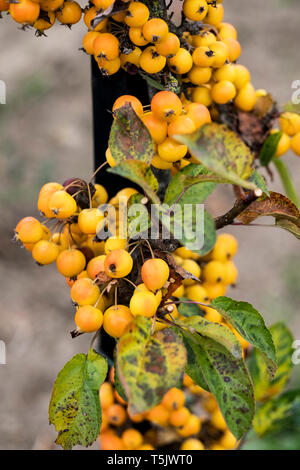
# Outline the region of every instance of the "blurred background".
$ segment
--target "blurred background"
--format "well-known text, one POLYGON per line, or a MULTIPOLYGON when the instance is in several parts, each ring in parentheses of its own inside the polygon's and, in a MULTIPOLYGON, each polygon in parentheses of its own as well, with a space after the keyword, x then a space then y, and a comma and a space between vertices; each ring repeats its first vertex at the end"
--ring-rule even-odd
MULTIPOLYGON (((60 24, 50 30, 48 37, 36 38, 32 30, 23 33, 7 15, 0 22, 0 79, 7 84, 7 105, 0 105, 0 208, 0 290, 1 294, 0 337, 7 344, 7 365, 0 365, 0 449, 37 449, 54 448, 55 432, 48 424, 48 405, 53 384, 59 370, 75 353, 87 351, 90 339, 84 336, 72 340, 69 333, 73 326, 73 311, 66 283, 53 266, 42 268, 34 264, 29 253, 12 243, 13 229, 19 219, 27 215, 37 215, 36 204, 39 189, 47 181, 63 181, 72 176, 89 177, 93 168, 93 154, 89 57, 79 50, 85 30, 81 22, 70 30, 60 24)), ((296 0, 250 0, 224 0, 225 20, 236 25, 243 50, 240 62, 249 67, 255 88, 265 88, 272 93, 281 106, 291 99, 293 81, 300 78, 300 26, 300 2, 296 0)), ((239 250, 236 260, 239 271, 239 280, 236 288, 228 293, 236 299, 250 301, 263 315, 268 325, 280 320, 286 321, 296 339, 300 339, 299 305, 300 301, 300 258, 299 241, 283 230, 266 227, 234 227, 227 229, 239 239, 239 250)), ((233 200, 231 189, 223 187, 208 200, 208 208, 214 216, 222 214, 231 207, 233 200)), ((293 153, 284 157, 300 193, 300 161, 293 153)), ((300 366, 295 366, 291 386, 300 385, 300 366)), ((272 447, 273 443, 259 443, 249 438, 248 447, 272 447)), ((272 187, 276 191, 283 191, 276 177, 272 187)), ((300 448, 300 436, 295 436, 294 448, 300 448)), ((278 446, 285 445, 283 438, 278 446)))

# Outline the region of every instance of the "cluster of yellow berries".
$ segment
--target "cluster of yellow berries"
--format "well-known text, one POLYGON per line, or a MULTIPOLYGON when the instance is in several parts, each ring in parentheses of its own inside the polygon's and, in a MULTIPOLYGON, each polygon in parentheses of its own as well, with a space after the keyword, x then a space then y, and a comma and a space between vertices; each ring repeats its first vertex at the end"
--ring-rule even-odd
MULTIPOLYGON (((129 239, 120 235, 119 217, 113 226, 114 233, 102 240, 97 239, 97 235, 107 224, 106 216, 100 207, 108 202, 118 211, 120 200, 127 200, 138 191, 132 188, 126 188, 120 191, 109 201, 105 188, 101 185, 90 186, 82 180, 70 179, 62 185, 55 182, 45 184, 40 190, 37 206, 42 215, 46 218, 44 224, 33 217, 26 217, 19 221, 15 229, 15 239, 22 243, 39 265, 47 265, 55 262, 58 270, 66 279, 71 289, 70 294, 73 303, 76 307, 75 322, 77 327, 74 334, 95 332, 102 327, 112 337, 119 338, 126 332, 135 316, 142 315, 152 319, 159 310, 161 314, 156 320, 155 327, 156 331, 169 326, 160 319, 164 318, 174 321, 179 314, 175 304, 164 306, 162 300, 172 279, 169 266, 165 260, 155 257, 151 249, 151 258, 143 260, 140 273, 141 284, 135 285, 132 279, 127 279, 133 268, 133 253, 140 242, 131 243, 129 239), (127 305, 118 303, 118 280, 123 280, 135 288, 127 305), (77 198, 88 188, 90 200, 88 208, 81 208, 77 198)), ((231 260, 237 249, 237 243, 234 236, 223 234, 218 237, 214 250, 206 257, 202 258, 183 247, 177 249, 173 254, 175 262, 199 280, 184 279, 181 285, 173 295, 175 300, 186 295, 192 301, 207 304, 216 297, 224 294, 228 285, 235 283, 237 275, 236 267, 231 260)), ((205 315, 212 321, 223 321, 218 313, 207 306, 205 315)))
POLYGON ((25 26, 33 26, 39 36, 53 26, 56 20, 70 27, 79 22, 82 16, 88 31, 83 39, 83 50, 94 57, 102 73, 108 76, 114 74, 122 67, 126 70, 133 66, 151 75, 160 73, 166 68, 176 74, 193 102, 209 106, 213 103, 224 104, 234 100, 236 106, 245 111, 251 111, 254 107, 257 97, 248 69, 242 65, 236 63, 241 53, 241 46, 237 39, 237 32, 233 25, 223 22, 224 8, 221 2, 208 2, 204 0, 183 0, 183 14, 191 22, 204 22, 195 35, 185 30, 177 36, 175 27, 173 28, 162 18, 151 17, 149 9, 144 3, 137 1, 124 1, 126 8, 119 13, 108 17, 104 15, 97 21, 97 16, 113 6, 114 0, 94 0, 83 10, 76 1, 52 0, 21 0, 16 3, 0 0, 0 12, 8 10, 11 16, 16 22, 25 26))
POLYGON ((166 393, 160 403, 148 412, 132 415, 129 410, 126 403, 114 387, 114 368, 111 368, 109 376, 109 380, 103 383, 99 392, 102 414, 102 425, 100 435, 100 446, 102 450, 153 450, 164 445, 164 439, 178 450, 227 450, 235 448, 237 444, 236 439, 229 430, 213 395, 194 384, 193 380, 188 376, 184 375, 183 389, 173 388, 166 393), (165 438, 161 437, 164 431, 168 431, 165 438))
POLYGON ((278 133, 281 129, 282 135, 278 143, 276 152, 275 156, 280 157, 287 153, 291 149, 295 155, 300 156, 300 115, 295 113, 289 112, 285 112, 281 114, 279 119, 280 129, 274 129, 271 132, 271 134, 278 133))
POLYGON ((213 103, 224 104, 234 99, 237 107, 245 111, 251 111, 254 107, 257 97, 256 92, 251 82, 250 74, 247 68, 235 63, 241 53, 241 47, 237 39, 237 31, 231 24, 222 22, 224 14, 223 4, 216 2, 209 3, 204 0, 185 0, 183 4, 183 13, 190 21, 202 21, 206 26, 193 35, 188 32, 184 32, 181 38, 169 30, 167 22, 160 18, 150 18, 149 9, 141 2, 132 1, 126 11, 112 17, 117 22, 124 23, 128 28, 128 36, 133 46, 121 52, 117 29, 114 33, 114 28, 107 19, 98 24, 94 30, 91 21, 96 16, 98 5, 85 13, 85 21, 89 29, 83 40, 83 49, 89 54, 94 55, 103 74, 108 75, 114 74, 122 67, 126 70, 134 66, 149 74, 157 74, 163 71, 166 66, 184 82, 192 101, 209 107, 213 103))

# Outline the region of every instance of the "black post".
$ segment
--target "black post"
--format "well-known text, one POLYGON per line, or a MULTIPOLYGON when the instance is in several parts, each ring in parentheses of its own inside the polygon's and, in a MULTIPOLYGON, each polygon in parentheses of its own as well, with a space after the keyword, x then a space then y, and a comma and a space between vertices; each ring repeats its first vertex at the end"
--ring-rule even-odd
MULTIPOLYGON (((138 74, 134 75, 130 75, 122 69, 116 74, 109 77, 104 77, 101 73, 95 60, 92 58, 91 66, 92 86, 93 120, 94 156, 94 163, 95 171, 105 160, 105 154, 108 144, 110 130, 113 120, 111 111, 114 101, 120 96, 126 94, 133 95, 140 99, 143 105, 149 104, 147 84, 138 74)), ((95 181, 104 183, 105 187, 108 192, 110 197, 114 196, 116 192, 128 185, 128 181, 123 178, 105 171, 105 177, 100 171, 99 178, 95 181)), ((113 360, 113 353, 115 342, 113 338, 106 334, 102 327, 99 339, 99 343, 97 349, 111 361, 113 360)), ((130 186, 137 186, 132 183, 130 186)))
MULTIPOLYGON (((139 74, 131 75, 122 69, 117 73, 109 77, 104 77, 101 73, 96 62, 92 56, 91 68, 92 80, 93 121, 94 149, 94 165, 96 170, 105 160, 105 152, 107 148, 109 135, 113 119, 111 111, 114 101, 120 96, 126 94, 135 96, 140 99, 143 105, 149 104, 149 99, 147 85, 139 74)), ((110 196, 114 196, 117 191, 129 185, 125 179, 107 172, 105 174, 105 186, 110 196)))

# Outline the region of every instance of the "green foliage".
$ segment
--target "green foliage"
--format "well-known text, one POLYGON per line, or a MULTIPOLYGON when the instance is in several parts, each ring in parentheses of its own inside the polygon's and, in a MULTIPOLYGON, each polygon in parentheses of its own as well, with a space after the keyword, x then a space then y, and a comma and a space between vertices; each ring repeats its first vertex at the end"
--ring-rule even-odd
POLYGON ((130 198, 128 202, 127 223, 128 221, 128 236, 130 239, 134 238, 138 238, 138 236, 147 231, 151 226, 151 220, 146 206, 141 203, 144 198, 143 194, 137 193, 138 194, 133 194, 130 198), (134 210, 135 208, 131 206, 138 204, 138 211, 134 210))
POLYGON ((222 345, 213 339, 200 335, 194 335, 192 340, 190 334, 182 331, 185 344, 188 350, 188 365, 186 370, 195 382, 203 388, 208 389, 213 393, 229 428, 236 438, 240 439, 245 432, 249 430, 254 416, 255 405, 253 387, 248 371, 243 360, 235 357, 222 345))
POLYGON ((171 388, 178 385, 186 364, 186 352, 181 338, 172 329, 165 329, 151 335, 152 325, 152 320, 145 317, 138 316, 134 319, 129 331, 123 335, 119 341, 117 351, 117 364, 119 377, 129 402, 129 409, 132 414, 144 412, 156 406, 162 399, 164 394, 171 388))
POLYGON ((133 182, 141 186, 147 196, 151 199, 153 203, 160 204, 160 201, 156 193, 158 189, 158 182, 151 170, 149 166, 146 162, 131 160, 122 161, 122 162, 116 166, 107 170, 112 173, 113 173, 128 179, 133 182))
POLYGON ((186 201, 190 200, 193 204, 201 203, 212 193, 216 186, 215 181, 219 179, 216 175, 212 175, 206 168, 198 164, 189 164, 189 165, 177 173, 172 179, 166 191, 164 202, 166 204, 171 205, 178 201, 181 195, 184 195, 186 201))
POLYGON ((180 315, 186 317, 199 316, 201 313, 201 311, 198 305, 199 304, 191 303, 186 303, 184 302, 189 300, 189 299, 185 297, 181 297, 179 300, 183 302, 179 304, 177 308, 180 315))
POLYGON ((291 390, 276 398, 271 399, 261 406, 257 412, 253 423, 255 431, 261 436, 262 436, 276 432, 285 428, 291 428, 295 426, 299 431, 300 425, 300 390, 291 390))
POLYGON ((106 377, 108 369, 106 359, 91 349, 88 354, 79 354, 73 357, 64 367, 58 375, 54 386, 49 407, 49 417, 50 423, 54 425, 58 434, 56 443, 62 446, 65 450, 69 450, 76 445, 89 446, 94 442, 100 433, 101 421, 101 410, 99 398, 99 390, 106 377))
POLYGON ((278 145, 283 133, 281 130, 277 132, 269 135, 266 140, 265 140, 259 157, 261 165, 266 166, 268 166, 274 156, 275 156, 278 145))
POLYGON ((199 334, 208 338, 212 339, 220 344, 230 352, 235 358, 240 359, 242 358, 242 349, 240 343, 235 335, 228 327, 216 322, 212 322, 207 320, 200 316, 193 316, 181 321, 177 321, 178 325, 184 328, 191 333, 190 336, 191 341, 193 341, 197 344, 199 334))
POLYGON ((130 104, 128 103, 115 111, 116 118, 112 125, 109 140, 109 148, 116 163, 119 163, 125 160, 136 160, 144 162, 150 165, 155 153, 155 148, 154 143, 148 130, 142 121, 137 115, 130 104))
POLYGON ((257 189, 257 187, 252 181, 247 181, 251 174, 251 166, 253 162, 253 155, 250 150, 236 134, 225 126, 215 123, 211 123, 203 126, 193 134, 176 136, 176 139, 186 145, 194 157, 198 159, 201 164, 216 175, 222 178, 226 182, 241 186, 248 189, 257 189))
POLYGON ((232 325, 240 334, 245 339, 261 351, 265 359, 267 365, 267 369, 271 377, 273 377, 276 371, 276 353, 271 334, 267 328, 261 315, 252 305, 246 302, 236 301, 230 298, 222 296, 215 299, 211 302, 212 307, 218 311, 228 323, 232 325))
POLYGON ((251 174, 249 181, 251 181, 269 197, 270 195, 266 182, 263 176, 255 169, 254 169, 251 174))
POLYGON ((271 333, 276 352, 277 360, 277 370, 273 380, 268 376, 266 364, 262 353, 258 350, 253 350, 249 360, 249 368, 254 384, 255 394, 256 400, 261 401, 278 394, 283 390, 290 376, 292 368, 293 341, 293 337, 290 331, 284 323, 276 323, 270 327, 269 331, 271 333))

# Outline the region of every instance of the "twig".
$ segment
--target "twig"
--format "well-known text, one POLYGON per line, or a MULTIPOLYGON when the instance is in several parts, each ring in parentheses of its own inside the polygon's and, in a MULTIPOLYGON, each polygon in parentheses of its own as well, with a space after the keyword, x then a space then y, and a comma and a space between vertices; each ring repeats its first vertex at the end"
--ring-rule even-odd
POLYGON ((216 231, 224 227, 233 223, 236 217, 240 214, 253 202, 259 197, 260 197, 258 192, 257 195, 254 191, 250 191, 245 194, 244 199, 240 199, 236 201, 235 205, 225 214, 214 219, 215 223, 216 231))

